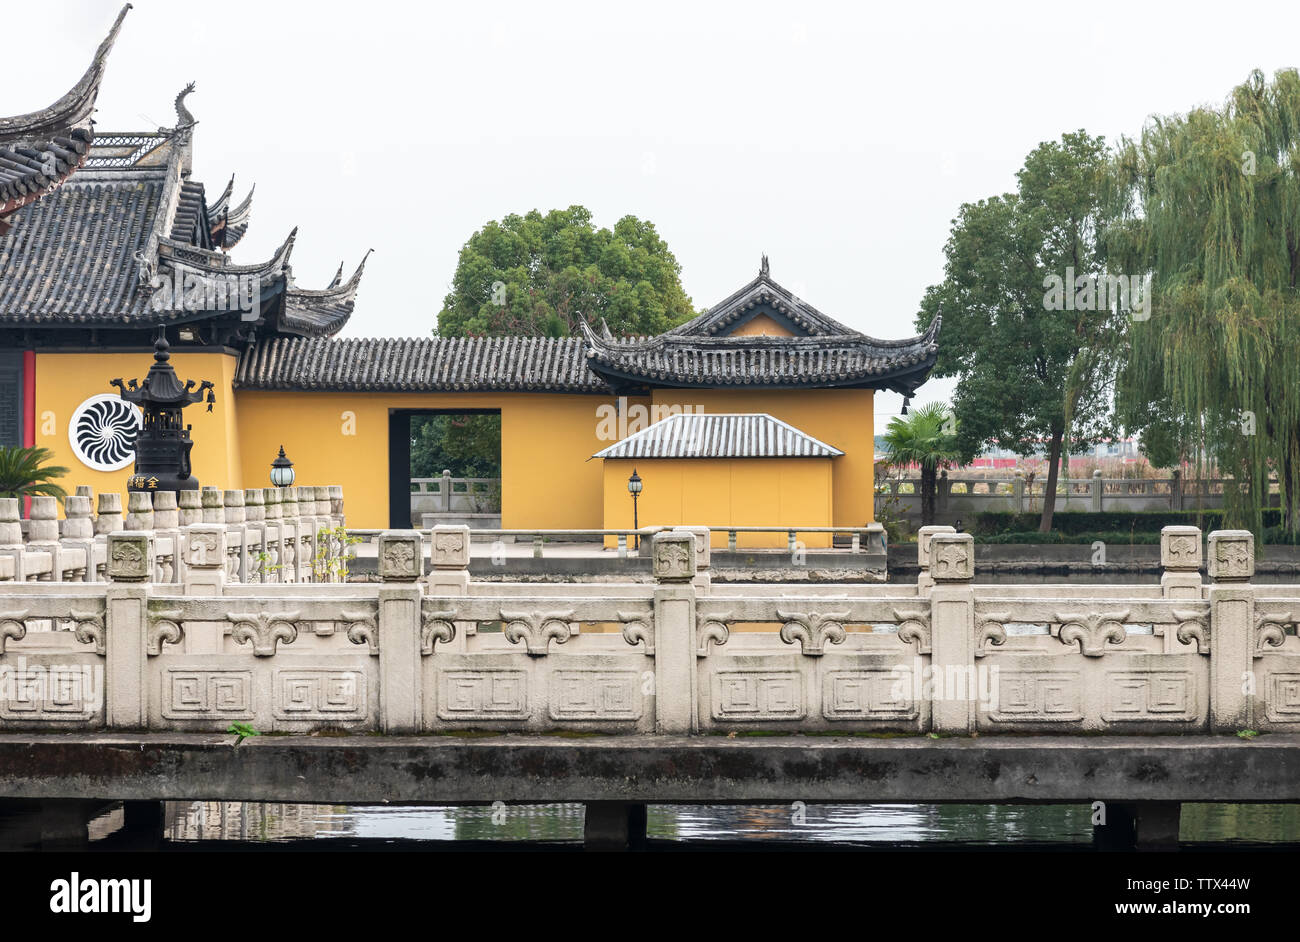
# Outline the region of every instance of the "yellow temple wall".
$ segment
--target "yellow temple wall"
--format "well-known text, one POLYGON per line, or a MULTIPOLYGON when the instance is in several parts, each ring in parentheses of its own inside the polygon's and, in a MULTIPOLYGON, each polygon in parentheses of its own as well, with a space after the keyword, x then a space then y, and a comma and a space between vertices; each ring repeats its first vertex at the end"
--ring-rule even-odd
MULTIPOLYGON (((49 448, 54 454, 53 463, 69 468, 69 473, 58 481, 69 493, 78 485, 90 485, 97 493, 111 491, 125 493, 132 466, 111 472, 94 470, 81 462, 69 442, 69 423, 76 409, 92 395, 117 392, 108 382, 109 378, 142 379, 154 362, 152 352, 128 353, 85 353, 37 352, 35 359, 35 446, 49 448)), ((186 408, 184 415, 196 443, 192 453, 193 472, 201 483, 238 488, 241 477, 237 405, 231 389, 237 359, 226 353, 172 353, 170 361, 181 380, 213 381, 217 398, 211 414, 203 403, 186 408)))
POLYGON ((861 527, 874 520, 874 391, 867 389, 798 389, 794 390, 734 389, 719 390, 657 389, 653 391, 653 406, 678 406, 708 413, 767 413, 846 453, 832 460, 833 498, 832 525, 861 527))
POLYGON ((602 420, 614 413, 613 397, 536 393, 373 393, 279 392, 238 391, 241 422, 239 440, 245 486, 267 486, 270 463, 283 444, 301 483, 340 484, 343 488, 348 526, 379 529, 389 525, 388 464, 389 409, 493 409, 501 412, 502 526, 507 529, 600 529, 602 514, 601 462, 587 459, 610 442, 599 437, 602 420))
MULTIPOLYGON (((634 467, 644 483, 638 502, 639 526, 832 526, 832 465, 839 458, 715 459, 685 459, 604 459, 604 517, 606 529, 630 529, 633 524, 633 506, 626 484, 634 467)), ((786 548, 788 538, 786 533, 738 534, 738 547, 786 548)), ((807 547, 830 547, 832 534, 805 534, 800 537, 807 547)), ((723 531, 712 535, 711 545, 724 549, 728 544, 728 535, 723 531)))

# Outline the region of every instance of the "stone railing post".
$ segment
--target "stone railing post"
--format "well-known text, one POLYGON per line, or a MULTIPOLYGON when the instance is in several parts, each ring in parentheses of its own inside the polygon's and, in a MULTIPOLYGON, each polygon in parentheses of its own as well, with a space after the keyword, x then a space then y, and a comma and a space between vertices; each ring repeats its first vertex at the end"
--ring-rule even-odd
POLYGON ((105 677, 104 682, 106 725, 111 729, 143 729, 148 726, 147 705, 147 585, 154 571, 152 536, 147 532, 120 531, 107 536, 107 574, 105 634, 105 677))
POLYGON ((63 531, 63 545, 84 554, 85 566, 82 572, 82 581, 89 582, 96 581, 94 526, 91 513, 91 498, 85 494, 65 497, 65 519, 63 531))
POLYGON ((344 500, 342 487, 339 485, 328 485, 330 505, 330 514, 333 526, 344 526, 344 500))
POLYGON ((1203 560, 1202 549, 1202 530, 1192 526, 1167 526, 1162 529, 1160 542, 1162 574, 1161 578, 1162 596, 1168 599, 1183 599, 1200 600, 1202 596, 1202 584, 1200 572, 1203 560))
POLYGON ((1024 472, 1018 469, 1014 473, 1012 484, 1013 498, 1013 509, 1015 513, 1020 513, 1024 512, 1025 482, 1024 472))
POLYGON ((1090 481, 1090 492, 1091 504, 1090 508, 1092 512, 1102 512, 1104 504, 1104 482, 1101 470, 1095 470, 1090 481))
POLYGON ((178 493, 178 525, 182 527, 192 526, 203 522, 201 493, 196 490, 185 490, 178 493))
POLYGON ((281 581, 279 567, 282 559, 281 540, 283 532, 281 514, 281 496, 279 487, 262 488, 263 500, 263 509, 265 524, 263 531, 263 550, 265 562, 262 568, 263 583, 276 583, 281 581))
POLYGON ((154 525, 154 519, 151 495, 145 492, 128 492, 127 513, 124 524, 125 530, 135 532, 153 531, 154 525))
POLYGON ((28 551, 46 553, 50 556, 49 582, 63 582, 63 563, 58 528, 58 503, 56 498, 51 496, 32 496, 31 500, 27 546, 28 551))
POLYGON ((0 555, 13 559, 13 579, 17 582, 24 582, 26 578, 24 551, 25 550, 21 528, 19 498, 0 498, 0 555))
POLYGON ((259 556, 264 550, 264 500, 262 488, 244 489, 245 517, 243 559, 244 570, 241 574, 241 581, 245 583, 259 583, 265 581, 259 556))
MULTIPOLYGON (((937 490, 936 511, 939 513, 946 513, 949 508, 951 489, 951 482, 948 475, 947 469, 941 469, 937 484, 937 490)), ((919 497, 920 492, 920 487, 918 482, 917 491, 919 497)))
POLYGON ((440 482, 442 510, 449 514, 452 510, 452 476, 450 470, 443 470, 440 482))
POLYGON ((1181 469, 1174 469, 1172 473, 1172 477, 1170 481, 1170 509, 1177 511, 1183 509, 1183 493, 1181 469))
POLYGON ((1210 725, 1213 732, 1230 732, 1252 728, 1262 717, 1268 691, 1259 689, 1255 666, 1256 639, 1254 589, 1250 582, 1255 569, 1253 536, 1248 530, 1213 531, 1209 536, 1207 568, 1212 583, 1209 588, 1210 620, 1210 725))
POLYGON ((242 489, 228 489, 223 491, 223 506, 226 532, 225 563, 227 580, 241 583, 245 581, 248 568, 246 540, 246 519, 245 496, 242 489))
POLYGON ((677 527, 671 532, 685 532, 693 534, 695 541, 695 574, 692 583, 697 590, 697 595, 708 595, 711 584, 711 533, 708 527, 677 527))
POLYGON ((196 524, 181 531, 181 553, 185 564, 184 591, 185 595, 200 596, 221 595, 226 583, 226 556, 227 552, 226 529, 223 525, 209 524, 196 524))
POLYGON ((929 571, 934 583, 930 591, 932 702, 932 728, 936 733, 969 733, 975 729, 975 710, 979 688, 974 676, 974 594, 971 584, 974 572, 974 540, 970 534, 936 533, 931 536, 929 543, 929 571))
POLYGON ((422 687, 423 657, 421 653, 421 607, 422 591, 418 583, 423 571, 422 537, 418 531, 385 531, 378 536, 377 565, 382 584, 378 591, 378 624, 380 723, 382 731, 388 733, 408 733, 418 731, 422 724, 422 687))
POLYGON ((656 731, 668 734, 688 734, 697 727, 696 708, 696 588, 693 582, 696 575, 696 539, 694 533, 679 531, 662 531, 653 535, 651 542, 652 571, 657 584, 654 593, 656 731))
POLYGON ((178 498, 176 492, 168 491, 159 491, 152 494, 152 503, 154 514, 154 528, 160 530, 173 530, 180 526, 178 498))
MULTIPOLYGON (((468 595, 471 580, 469 569, 472 535, 469 526, 438 525, 432 528, 430 535, 431 570, 426 578, 426 593, 432 597, 464 597, 468 595)), ((468 637, 476 632, 477 624, 473 621, 455 624, 456 634, 445 646, 449 652, 462 652, 466 650, 468 637)))
POLYGON ((121 494, 116 492, 99 493, 97 500, 97 514, 95 522, 95 536, 106 536, 112 533, 124 529, 125 523, 123 515, 122 498, 121 494))
POLYGON ((954 527, 945 525, 930 525, 919 528, 917 537, 919 571, 917 581, 917 588, 918 596, 926 596, 935 583, 930 572, 930 546, 932 537, 937 534, 952 534, 956 532, 954 527))
POLYGON ((201 492, 202 522, 206 524, 220 524, 224 522, 224 508, 221 489, 214 486, 203 486, 201 492))

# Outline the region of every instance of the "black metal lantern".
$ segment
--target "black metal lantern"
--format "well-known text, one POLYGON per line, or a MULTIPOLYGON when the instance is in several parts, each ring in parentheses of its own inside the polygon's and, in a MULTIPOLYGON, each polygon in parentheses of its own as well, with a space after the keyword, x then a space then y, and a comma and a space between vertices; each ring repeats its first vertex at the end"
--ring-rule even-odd
MULTIPOLYGON (((642 490, 643 484, 642 480, 634 467, 633 473, 628 480, 628 489, 633 499, 634 515, 634 530, 639 529, 638 516, 637 500, 642 490)), ((639 535, 634 536, 635 544, 635 548, 639 549, 639 535)))
POLYGON ((143 423, 134 441, 135 454, 134 471, 128 481, 128 490, 136 492, 197 490, 200 485, 191 472, 191 426, 183 425, 183 409, 206 398, 209 413, 215 401, 212 382, 188 380, 182 385, 169 361, 169 345, 161 327, 155 342, 155 362, 142 381, 132 380, 127 385, 118 377, 109 382, 118 389, 121 398, 140 407, 143 412, 143 423))
POLYGON ((277 487, 287 487, 292 485, 295 479, 295 473, 293 469, 293 463, 286 456, 283 445, 281 444, 277 458, 272 461, 270 479, 273 485, 277 487))

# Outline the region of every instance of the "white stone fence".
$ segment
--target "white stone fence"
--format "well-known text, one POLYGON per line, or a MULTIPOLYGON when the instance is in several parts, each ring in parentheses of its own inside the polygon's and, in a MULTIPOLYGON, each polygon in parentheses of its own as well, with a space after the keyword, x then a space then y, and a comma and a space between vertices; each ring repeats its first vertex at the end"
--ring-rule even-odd
MULTIPOLYGON (((1224 488, 1236 486, 1231 479, 1183 480, 1180 474, 1166 479, 1106 478, 1097 470, 1090 478, 1057 480, 1056 512, 1167 511, 1223 508, 1224 488)), ((1046 475, 1040 475, 1030 483, 1019 470, 1010 478, 997 479, 966 475, 951 475, 945 470, 938 476, 935 511, 940 514, 971 514, 981 512, 1036 512, 1041 510, 1046 486, 1046 475)), ((916 474, 877 482, 876 506, 878 513, 887 501, 896 500, 899 513, 920 517, 920 478, 916 474)), ((1270 489, 1269 505, 1277 506, 1278 496, 1275 483, 1270 489)))
POLYGON ((230 582, 253 583, 341 581, 346 573, 348 545, 343 529, 343 497, 339 486, 298 486, 230 491, 206 486, 200 492, 130 492, 124 514, 121 493, 101 493, 96 503, 89 488, 83 487, 64 499, 64 519, 60 522, 58 501, 52 497, 33 497, 25 540, 16 499, 0 499, 0 582, 104 582, 109 564, 109 536, 117 531, 150 533, 151 582, 183 584, 186 564, 183 549, 192 526, 224 525, 226 532, 224 546, 226 571, 230 582))
POLYGON ((1254 549, 1248 531, 1219 531, 1208 538, 1208 585, 1198 571, 1207 549, 1195 527, 1169 527, 1162 534, 1163 576, 1153 585, 974 585, 974 540, 944 527, 923 529, 919 543, 921 573, 914 584, 713 584, 704 528, 662 531, 652 541, 653 584, 475 583, 469 578, 469 528, 384 532, 377 541, 379 584, 236 583, 228 566, 232 526, 192 523, 179 543, 181 583, 151 582, 161 537, 148 529, 107 535, 107 583, 0 583, 0 728, 300 732, 328 729, 406 733, 474 730, 689 734, 743 731, 942 734, 1235 732, 1243 729, 1300 731, 1300 586, 1252 585, 1254 549), (430 540, 432 569, 425 568, 424 541, 430 540))
POLYGON ((460 513, 471 514, 500 512, 500 488, 501 482, 499 478, 481 478, 453 477, 450 471, 444 471, 441 476, 433 478, 411 478, 411 508, 413 519, 418 519, 423 513, 460 513))

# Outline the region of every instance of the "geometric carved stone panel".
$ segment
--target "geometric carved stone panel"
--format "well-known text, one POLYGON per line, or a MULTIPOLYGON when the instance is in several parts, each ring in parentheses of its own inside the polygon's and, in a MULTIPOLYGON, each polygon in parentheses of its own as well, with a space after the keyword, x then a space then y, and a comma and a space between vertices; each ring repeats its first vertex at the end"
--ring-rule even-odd
POLYGON ((103 668, 99 666, 67 667, 62 669, 32 668, 15 668, 6 666, 0 673, 0 719, 31 721, 83 721, 96 714, 103 701, 103 668))
POLYGON ((916 719, 919 714, 915 702, 905 695, 911 690, 912 684, 909 672, 893 670, 832 670, 826 672, 823 684, 822 711, 826 720, 916 719))
POLYGON ((801 674, 796 672, 734 670, 715 672, 712 676, 712 718, 721 721, 785 721, 801 719, 806 715, 801 674))
POLYGON ((273 682, 273 717, 282 720, 362 720, 367 715, 366 678, 364 672, 344 670, 296 670, 280 669, 275 671, 273 682))
POLYGON ((1265 684, 1267 715, 1269 720, 1275 722, 1300 722, 1300 673, 1290 672, 1269 672, 1265 684))
POLYGON ((1079 673, 1071 671, 1041 672, 999 670, 997 677, 997 693, 996 708, 988 713, 989 719, 995 721, 1069 722, 1082 719, 1080 698, 1081 694, 1079 673))
POLYGON ((643 698, 640 694, 639 673, 635 671, 558 670, 552 675, 549 713, 552 720, 636 720, 642 716, 643 698))
POLYGON ((528 679, 525 671, 509 669, 482 669, 478 670, 439 670, 438 683, 438 717, 444 720, 523 720, 529 717, 528 694, 528 679))
POLYGON ((253 717, 252 693, 252 672, 236 670, 202 670, 173 668, 166 671, 162 678, 161 711, 164 718, 185 720, 209 718, 230 719, 249 719, 253 717))
POLYGON ((1187 721, 1196 719, 1196 684, 1192 673, 1183 671, 1159 671, 1155 672, 1107 672, 1105 680, 1105 708, 1101 717, 1105 722, 1141 721, 1187 721))

